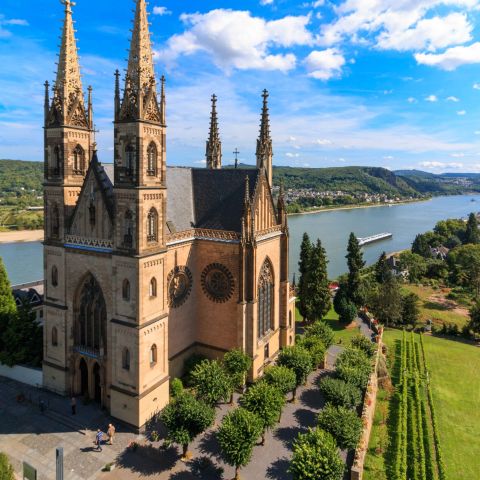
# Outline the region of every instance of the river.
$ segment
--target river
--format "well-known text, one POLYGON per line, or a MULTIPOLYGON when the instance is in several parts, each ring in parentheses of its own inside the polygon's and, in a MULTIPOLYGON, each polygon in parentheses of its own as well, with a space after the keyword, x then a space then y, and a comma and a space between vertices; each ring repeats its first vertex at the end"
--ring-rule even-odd
MULTIPOLYGON (((379 207, 328 211, 303 215, 293 215, 289 217, 290 239, 290 269, 291 275, 296 272, 300 245, 303 233, 307 231, 313 241, 320 238, 326 250, 329 261, 328 272, 332 279, 346 271, 346 246, 350 232, 354 232, 360 238, 383 232, 389 232, 393 234, 392 238, 362 247, 367 264, 374 263, 383 251, 389 252, 398 251, 409 247, 417 234, 433 228, 436 222, 443 219, 466 217, 471 211, 480 211, 480 196, 465 195, 462 196, 436 197, 430 201, 379 207)), ((42 244, 38 242, 29 243, 0 244, 0 256, 4 261, 12 284, 28 282, 43 278, 42 244)))

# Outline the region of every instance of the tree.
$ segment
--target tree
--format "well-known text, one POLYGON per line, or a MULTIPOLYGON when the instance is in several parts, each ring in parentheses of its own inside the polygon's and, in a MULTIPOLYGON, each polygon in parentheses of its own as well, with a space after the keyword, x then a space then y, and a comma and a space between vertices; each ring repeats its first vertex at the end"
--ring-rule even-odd
POLYGON ((345 450, 355 449, 358 443, 363 427, 362 421, 358 416, 355 411, 349 408, 327 404, 323 410, 318 414, 318 427, 330 433, 335 439, 340 449, 345 450))
POLYGON ((411 292, 403 296, 402 303, 402 320, 403 324, 415 326, 418 321, 420 313, 419 304, 419 297, 415 293, 411 292))
POLYGON ((0 480, 15 480, 15 477, 14 470, 8 459, 7 455, 1 452, 0 453, 0 480))
POLYGON ((307 318, 308 306, 309 299, 307 293, 307 278, 310 267, 313 246, 307 233, 305 231, 300 248, 299 271, 300 275, 298 285, 298 296, 299 298, 297 303, 299 312, 304 320, 307 318))
POLYGON ((377 349, 375 344, 368 338, 361 334, 359 334, 352 338, 351 342, 351 346, 362 351, 370 358, 372 358, 376 352, 377 349))
POLYGON ((294 371, 296 378, 296 385, 293 392, 293 401, 295 401, 297 388, 306 382, 307 377, 312 370, 312 361, 310 353, 304 347, 294 345, 296 346, 285 347, 280 353, 277 360, 278 365, 287 367, 294 371))
POLYGON ((2 337, 2 333, 6 330, 11 318, 17 312, 16 304, 12 292, 11 286, 6 269, 0 256, 0 352, 4 351, 4 345, 2 337))
MULTIPOLYGON (((240 349, 234 349, 224 354, 223 363, 224 367, 227 373, 231 378, 233 387, 236 388, 242 387, 245 383, 246 375, 252 365, 252 359, 240 349)), ((233 388, 232 390, 230 403, 233 403, 233 388)))
POLYGON ((304 336, 299 339, 296 344, 301 346, 305 348, 310 354, 312 363, 312 367, 314 370, 318 368, 323 368, 325 357, 326 349, 325 345, 320 337, 316 336, 304 336))
POLYGON ((240 479, 239 472, 240 467, 246 466, 249 462, 252 454, 253 448, 262 432, 263 426, 262 420, 255 414, 243 408, 237 408, 225 416, 219 429, 217 436, 225 462, 230 465, 235 467, 235 480, 240 479))
POLYGON ((480 243, 480 233, 478 227, 478 222, 475 213, 470 213, 467 223, 465 237, 465 244, 476 244, 480 243))
POLYGON ((226 401, 230 400, 232 389, 233 389, 231 380, 219 362, 215 360, 204 360, 199 364, 197 364, 191 374, 192 383, 197 393, 198 398, 204 401, 207 405, 214 406, 221 400, 226 401))
POLYGON ((379 258, 375 266, 375 278, 376 282, 381 284, 391 277, 392 273, 390 268, 388 264, 388 261, 385 250, 379 258))
POLYGON ((347 287, 345 284, 341 284, 334 298, 334 308, 336 312, 339 316, 339 321, 348 325, 356 318, 358 312, 357 308, 355 304, 349 300, 347 291, 347 287))
POLYGON ((319 320, 314 323, 306 327, 304 333, 305 337, 318 337, 323 343, 327 350, 334 342, 334 333, 331 327, 324 321, 319 320))
POLYGON ((326 377, 321 379, 319 383, 319 388, 326 402, 339 406, 342 406, 350 408, 355 408, 360 404, 362 397, 362 393, 360 389, 354 385, 337 378, 326 377))
POLYGON ((186 458, 189 443, 193 441, 195 437, 202 433, 213 424, 215 413, 214 408, 195 398, 191 393, 183 392, 174 400, 165 407, 161 414, 161 419, 165 425, 168 431, 167 438, 167 443, 176 443, 183 446, 183 457, 186 458))
POLYGON ((477 296, 480 294, 480 245, 476 244, 466 244, 458 247, 450 251, 447 257, 447 262, 450 268, 453 283, 463 286, 474 291, 477 296))
POLYGON ((306 274, 305 289, 306 300, 305 305, 306 318, 311 321, 322 319, 331 307, 331 301, 327 269, 327 262, 326 253, 319 239, 311 251, 310 256, 310 268, 306 274))
POLYGON ((350 348, 345 349, 338 357, 335 363, 336 371, 339 378, 354 385, 359 388, 363 389, 367 386, 372 370, 372 362, 365 352, 356 348, 350 348))
POLYGON ((290 392, 293 392, 296 386, 296 377, 295 372, 291 369, 284 366, 278 365, 266 367, 263 377, 263 381, 273 386, 282 392, 283 396, 290 392))
POLYGON ((469 312, 470 318, 470 320, 467 327, 475 333, 479 334, 480 332, 480 300, 477 299, 476 303, 472 306, 469 312))
POLYGON ((347 284, 347 298, 358 307, 361 307, 364 302, 361 285, 361 271, 365 264, 362 251, 357 238, 352 231, 349 238, 346 257, 349 270, 347 284))
POLYGON ((405 251, 400 254, 400 265, 403 270, 408 270, 409 278, 410 282, 415 282, 419 280, 426 274, 427 270, 427 263, 425 258, 415 253, 409 251, 405 251))
POLYGON ((289 470, 295 480, 341 480, 343 477, 345 466, 339 454, 337 446, 334 439, 331 434, 319 428, 311 429, 305 434, 299 434, 293 445, 293 457, 290 465, 289 470))
POLYGON ((400 289, 397 280, 393 277, 384 283, 378 286, 378 288, 371 293, 369 304, 371 310, 374 314, 378 321, 386 326, 397 324, 401 322, 401 317, 402 299, 400 289))
POLYGON ((273 428, 280 418, 282 410, 285 404, 285 397, 283 393, 275 387, 265 382, 258 382, 247 390, 240 402, 242 407, 255 414, 261 419, 263 428, 262 431, 262 446, 265 442, 265 434, 266 430, 273 428))
POLYGON ((418 234, 415 238, 411 249, 412 253, 417 254, 425 258, 431 258, 430 246, 428 242, 426 234, 418 234))

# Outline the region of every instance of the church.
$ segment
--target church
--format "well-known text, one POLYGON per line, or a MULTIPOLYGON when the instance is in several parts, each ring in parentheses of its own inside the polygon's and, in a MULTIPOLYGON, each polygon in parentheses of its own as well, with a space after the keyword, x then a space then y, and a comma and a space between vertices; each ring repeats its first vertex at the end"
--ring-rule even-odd
POLYGON ((260 131, 256 151, 256 168, 222 168, 222 151, 217 114, 217 97, 213 96, 210 128, 206 149, 206 168, 166 167, 166 96, 164 76, 159 83, 155 75, 146 1, 137 0, 126 74, 122 91, 120 75, 116 70, 114 92, 114 164, 101 164, 97 155, 94 133, 92 88, 85 95, 82 84, 70 0, 63 0, 65 12, 57 74, 53 89, 45 82, 44 167, 45 223, 44 259, 45 289, 44 296, 45 314, 43 374, 44 387, 63 395, 85 395, 110 411, 111 415, 138 428, 169 402, 169 379, 182 375, 184 361, 194 353, 217 359, 230 349, 240 348, 253 358, 250 381, 262 375, 265 366, 273 362, 281 348, 294 343, 295 299, 288 280, 289 235, 283 192, 275 202, 272 193, 272 142, 269 123, 268 92, 264 91, 260 131))

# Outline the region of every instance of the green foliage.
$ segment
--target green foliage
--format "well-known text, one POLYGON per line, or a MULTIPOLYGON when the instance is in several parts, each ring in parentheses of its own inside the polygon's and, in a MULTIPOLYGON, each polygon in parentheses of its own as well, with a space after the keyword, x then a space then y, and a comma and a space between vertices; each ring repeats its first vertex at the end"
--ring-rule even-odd
POLYGON ((235 388, 242 386, 245 382, 245 377, 247 373, 250 369, 252 365, 252 359, 240 349, 233 349, 225 354, 223 360, 223 364, 226 371, 232 380, 232 383, 235 388))
POLYGON ((197 364, 191 374, 193 387, 195 388, 198 398, 204 401, 207 405, 214 406, 220 401, 227 401, 230 397, 233 388, 231 380, 219 362, 215 360, 204 360, 199 364, 197 364))
POLYGON ((319 368, 323 366, 325 357, 326 349, 324 344, 321 338, 317 336, 305 336, 299 338, 296 343, 296 344, 305 348, 310 353, 312 364, 312 368, 315 369, 319 368))
POLYGON ((299 434, 293 445, 293 456, 289 470, 295 480, 342 480, 345 467, 339 454, 337 446, 334 439, 331 434, 319 428, 311 429, 305 434, 299 434))
POLYGON ((326 402, 330 403, 337 406, 343 406, 349 408, 357 407, 361 403, 362 393, 360 389, 354 385, 346 382, 343 380, 336 378, 326 377, 328 378, 322 378, 319 383, 319 388, 326 402))
POLYGON ((2 452, 0 452, 0 480, 15 480, 15 477, 14 470, 8 459, 7 455, 2 452))
POLYGON ((352 338, 351 342, 351 346, 356 349, 363 351, 368 357, 372 358, 375 354, 377 350, 376 344, 375 344, 369 339, 361 334, 359 334, 352 338))
POLYGON ((369 304, 370 309, 374 314, 378 321, 386 326, 393 325, 401 323, 401 318, 402 298, 399 284, 395 278, 392 277, 382 284, 378 285, 378 288, 374 290, 370 293, 369 304))
POLYGON ((355 306, 360 307, 364 304, 365 299, 363 298, 361 284, 361 271, 365 265, 363 258, 363 254, 357 238, 353 232, 352 232, 349 237, 347 249, 347 264, 349 270, 347 284, 347 297, 355 306))
POLYGON ((327 404, 323 410, 318 414, 318 426, 322 429, 330 433, 335 439, 340 449, 345 450, 355 449, 358 443, 363 427, 362 421, 358 416, 355 411, 349 408, 327 404))
POLYGON ((469 329, 478 334, 480 334, 480 301, 477 299, 476 303, 472 306, 469 312, 470 318, 470 320, 468 326, 469 329))
POLYGON ((180 378, 175 378, 171 380, 170 385, 170 390, 171 396, 172 398, 176 398, 180 396, 184 391, 184 387, 182 382, 180 378))
POLYGON ((305 337, 318 337, 323 343, 327 350, 334 342, 334 333, 331 327, 324 321, 319 320, 314 323, 306 327, 304 333, 305 337))
POLYGON ((386 252, 383 252, 375 265, 375 278, 376 282, 380 283, 380 284, 388 280, 392 275, 392 273, 387 260, 386 252))
POLYGON ((427 234, 418 234, 415 238, 411 249, 412 253, 417 254, 425 258, 431 258, 430 248, 429 241, 427 234))
POLYGON ((192 379, 191 375, 196 366, 202 362, 207 359, 204 355, 198 354, 193 354, 187 358, 184 362, 184 382, 186 386, 192 386, 192 379))
POLYGON ((257 415, 243 408, 238 408, 228 413, 224 418, 218 431, 217 436, 220 445, 223 458, 227 464, 233 466, 237 469, 248 464, 251 458, 253 448, 261 434, 263 429, 263 422, 257 415))
POLYGON ((420 313, 419 302, 419 297, 415 293, 411 292, 403 296, 402 303, 402 323, 406 325, 410 325, 414 326, 418 323, 420 313))
POLYGON ((183 446, 183 452, 185 456, 189 444, 195 437, 202 433, 213 424, 215 413, 215 409, 198 400, 190 393, 184 392, 165 407, 161 414, 161 419, 165 425, 168 431, 167 442, 172 443, 176 443, 183 446))
POLYGON ((415 253, 405 251, 400 254, 400 265, 403 270, 408 270, 410 282, 414 282, 418 281, 426 274, 427 270, 427 262, 424 257, 415 253))
POLYGON ((296 377, 295 372, 291 369, 284 366, 278 365, 266 367, 262 380, 278 389, 284 395, 294 390, 296 386, 296 377))
POLYGON ((476 244, 480 243, 480 233, 478 227, 478 222, 475 213, 470 213, 467 223, 465 234, 465 244, 476 244))
POLYGON ((8 316, 16 312, 16 304, 12 293, 11 286, 8 276, 7 272, 2 259, 0 257, 0 316, 4 315, 8 316))
POLYGON ((347 291, 347 287, 345 284, 341 283, 339 288, 336 294, 333 302, 335 311, 339 316, 339 321, 348 325, 356 318, 358 312, 357 308, 355 304, 349 300, 347 291))
POLYGON ((372 362, 365 352, 356 348, 346 348, 338 357, 335 364, 336 369, 336 373, 340 379, 352 384, 357 387, 363 389, 367 386, 372 369, 372 362))
POLYGON ((291 369, 295 373, 297 386, 304 384, 306 381, 307 377, 312 370, 312 361, 310 353, 306 349, 301 346, 295 346, 297 345, 284 348, 279 354, 277 363, 281 366, 284 366, 291 369))
POLYGON ((299 298, 297 304, 300 314, 304 319, 307 318, 308 308, 307 279, 311 261, 313 246, 307 233, 305 231, 300 248, 299 271, 300 275, 298 285, 298 294, 299 298))
POLYGON ((240 401, 242 407, 258 416, 262 422, 263 432, 274 427, 274 426, 279 420, 283 408, 285 404, 285 396, 280 390, 266 382, 259 382, 249 388, 240 401))
POLYGON ((0 200, 3 205, 23 206, 43 205, 43 199, 36 198, 43 195, 43 181, 44 167, 43 162, 34 162, 10 160, 0 160, 0 200))
POLYGON ((476 244, 468 244, 456 248, 448 253, 447 260, 451 273, 451 281, 457 285, 460 285, 474 292, 478 295, 480 292, 480 245, 476 244))

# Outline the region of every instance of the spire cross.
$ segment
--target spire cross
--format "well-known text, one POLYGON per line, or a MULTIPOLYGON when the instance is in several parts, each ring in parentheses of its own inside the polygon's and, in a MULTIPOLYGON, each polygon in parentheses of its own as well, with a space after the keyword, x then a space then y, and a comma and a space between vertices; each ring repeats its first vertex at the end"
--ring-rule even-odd
POLYGON ((238 167, 238 155, 241 153, 237 150, 239 149, 237 147, 233 153, 235 156, 235 169, 239 168, 238 167))

